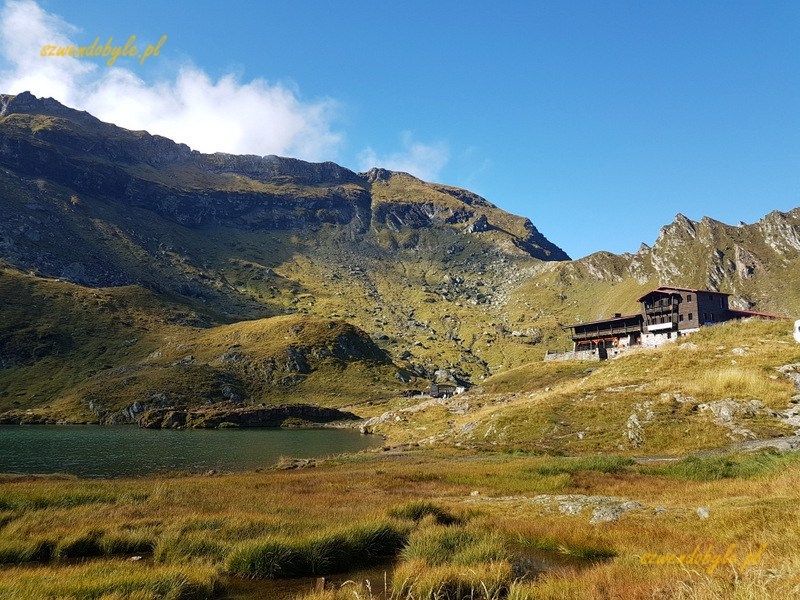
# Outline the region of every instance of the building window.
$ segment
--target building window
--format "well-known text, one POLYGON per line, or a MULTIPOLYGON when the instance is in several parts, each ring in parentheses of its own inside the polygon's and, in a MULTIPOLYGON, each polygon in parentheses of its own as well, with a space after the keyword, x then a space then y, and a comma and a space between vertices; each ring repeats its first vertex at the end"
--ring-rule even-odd
POLYGON ((691 302, 692 300, 692 296, 693 295, 689 294, 687 296, 687 302, 691 302))
POLYGON ((703 322, 707 322, 708 320, 707 313, 704 312, 703 315, 703 322))
POLYGON ((684 320, 684 316, 685 315, 681 314, 679 316, 679 321, 683 322, 682 321, 684 320))
POLYGON ((693 313, 688 313, 688 320, 692 320, 693 318, 693 313))

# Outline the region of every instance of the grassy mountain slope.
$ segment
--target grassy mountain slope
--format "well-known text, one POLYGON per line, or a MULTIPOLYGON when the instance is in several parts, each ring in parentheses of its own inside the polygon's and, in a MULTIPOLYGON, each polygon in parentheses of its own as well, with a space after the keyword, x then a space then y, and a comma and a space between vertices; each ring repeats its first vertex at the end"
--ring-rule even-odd
POLYGON ((65 282, 24 275, 7 268, 0 270, 0 307, 4 316, 0 326, 0 412, 26 420, 128 422, 148 408, 219 403, 235 406, 243 403, 310 402, 332 406, 395 395, 407 385, 415 384, 414 375, 400 368, 359 329, 343 321, 294 315, 210 327, 190 306, 166 300, 136 285, 113 288, 88 288, 65 282))
POLYGON ((771 214, 754 225, 731 227, 706 218, 697 223, 680 216, 662 231, 654 246, 621 256, 602 252, 572 262, 527 220, 505 212, 471 192, 380 169, 358 174, 331 163, 314 164, 288 158, 201 154, 159 136, 125 130, 59 104, 24 93, 0 98, 0 257, 3 261, 0 338, 0 407, 4 410, 63 406, 63 415, 88 406, 88 397, 113 414, 135 401, 143 402, 173 386, 167 395, 201 402, 225 388, 253 403, 270 397, 295 399, 306 393, 328 404, 337 404, 334 394, 367 395, 420 387, 430 380, 476 382, 541 359, 544 348, 564 347, 569 342, 563 324, 639 310, 634 298, 658 284, 697 286, 733 292, 736 306, 781 313, 800 312, 800 210, 771 214), (364 372, 338 388, 335 368, 269 383, 234 364, 221 365, 196 347, 208 327, 220 335, 244 320, 269 330, 286 322, 314 333, 315 324, 346 321, 354 338, 369 336, 392 364, 357 360, 364 372), (164 347, 166 337, 192 350, 175 357, 164 347), (178 362, 191 354, 194 363, 178 362), (147 358, 160 351, 164 359, 147 358))
POLYGON ((637 454, 676 454, 750 440, 795 434, 800 428, 796 405, 800 400, 800 347, 792 340, 790 324, 784 321, 757 321, 740 323, 730 322, 702 330, 690 337, 657 350, 645 350, 602 363, 570 362, 535 362, 489 378, 481 387, 446 401, 397 400, 388 413, 385 408, 372 407, 373 420, 367 426, 398 441, 455 445, 487 449, 513 449, 569 455, 604 452, 619 452, 637 454))

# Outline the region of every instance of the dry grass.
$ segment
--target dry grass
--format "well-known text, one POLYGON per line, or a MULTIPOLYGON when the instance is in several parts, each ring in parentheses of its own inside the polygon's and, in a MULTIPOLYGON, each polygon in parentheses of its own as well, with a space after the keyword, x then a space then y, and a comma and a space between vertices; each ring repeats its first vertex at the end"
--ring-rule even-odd
POLYGON ((44 566, 11 568, 0 572, 0 596, 8 600, 40 600, 44 598, 94 598, 138 600, 198 600, 210 597, 214 592, 216 584, 216 571, 213 567, 198 565, 184 565, 180 567, 168 567, 117 561, 101 561, 69 566, 44 566))
MULTIPOLYGON (((689 451, 721 447, 744 438, 716 419, 708 404, 728 399, 745 407, 733 415, 733 423, 761 438, 793 434, 793 428, 773 412, 788 409, 795 391, 791 381, 777 372, 775 367, 800 362, 800 349, 793 341, 787 321, 757 321, 713 326, 657 350, 644 350, 602 363, 578 362, 535 362, 487 379, 480 389, 454 399, 454 409, 439 405, 415 412, 404 412, 400 421, 390 420, 376 427, 376 431, 404 443, 436 438, 438 443, 451 443, 471 448, 574 455, 620 452, 636 455, 681 455, 689 451)), ((404 406, 392 405, 394 411, 404 406)))
MULTIPOLYGON (((351 542, 337 523, 378 524, 395 514, 394 526, 414 529, 392 584, 395 599, 450 598, 461 589, 492 598, 648 598, 720 598, 731 592, 741 598, 757 598, 759 589, 780 598, 796 586, 800 541, 800 521, 797 516, 799 463, 790 456, 757 455, 725 457, 733 465, 723 478, 715 478, 716 457, 698 471, 712 475, 686 477, 681 465, 641 466, 622 458, 571 459, 441 451, 420 453, 375 453, 323 462, 316 469, 237 474, 219 477, 149 478, 138 480, 91 481, 39 478, 8 478, 3 482, 4 523, 0 530, 0 553, 9 562, 28 561, 38 549, 67 556, 118 555, 125 557, 154 548, 156 564, 142 571, 140 564, 96 558, 81 571, 82 585, 130 598, 114 581, 135 580, 130 589, 143 594, 153 585, 179 588, 176 574, 197 564, 212 579, 245 546, 276 540, 316 561, 312 572, 319 572, 351 542), (697 544, 750 549, 762 543, 768 545, 761 564, 738 575, 722 567, 710 576, 704 569, 639 564, 644 553, 689 553, 697 544), (556 492, 629 498, 645 505, 614 522, 590 525, 591 509, 571 516, 545 510, 529 499, 547 491, 555 477, 562 483, 556 492), (509 569, 516 553, 528 549, 567 563, 533 580, 509 569), (88 567, 93 564, 114 565, 112 578, 88 567), (708 519, 698 517, 697 507, 708 507, 708 519), (455 524, 446 526, 435 523, 444 515, 455 524)), ((64 578, 79 577, 71 567, 54 562, 44 567, 23 566, 2 569, 2 590, 14 589, 20 598, 34 597, 29 590, 58 590, 70 597, 64 578)), ((353 584, 324 593, 323 598, 369 597, 367 589, 353 584)))

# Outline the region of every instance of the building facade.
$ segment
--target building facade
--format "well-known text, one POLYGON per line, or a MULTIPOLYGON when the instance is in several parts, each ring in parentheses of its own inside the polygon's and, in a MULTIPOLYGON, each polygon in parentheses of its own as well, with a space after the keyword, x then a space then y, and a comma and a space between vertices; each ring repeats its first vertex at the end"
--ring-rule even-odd
POLYGON ((729 294, 707 290, 670 287, 660 287, 638 298, 642 306, 643 327, 642 346, 657 346, 676 338, 696 331, 702 326, 726 321, 735 318, 729 311, 728 300, 729 294))
POLYGON ((735 319, 754 317, 771 318, 783 318, 776 315, 733 309, 729 307, 729 294, 708 290, 663 286, 651 291, 637 299, 641 304, 641 313, 624 316, 618 313, 609 319, 564 326, 572 330, 573 352, 596 352, 600 359, 616 354, 621 349, 634 346, 655 347, 696 331, 701 327, 735 319))

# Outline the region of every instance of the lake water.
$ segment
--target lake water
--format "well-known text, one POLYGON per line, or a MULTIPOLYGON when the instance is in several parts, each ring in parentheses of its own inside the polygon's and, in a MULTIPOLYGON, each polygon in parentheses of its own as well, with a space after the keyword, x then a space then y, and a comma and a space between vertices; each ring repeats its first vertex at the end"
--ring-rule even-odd
POLYGON ((240 471, 272 466, 282 457, 315 458, 381 446, 382 440, 379 436, 363 435, 351 429, 297 429, 251 428, 216 430, 152 430, 126 426, 0 426, 0 473, 31 474, 65 473, 91 478, 136 476, 174 471, 240 471))

